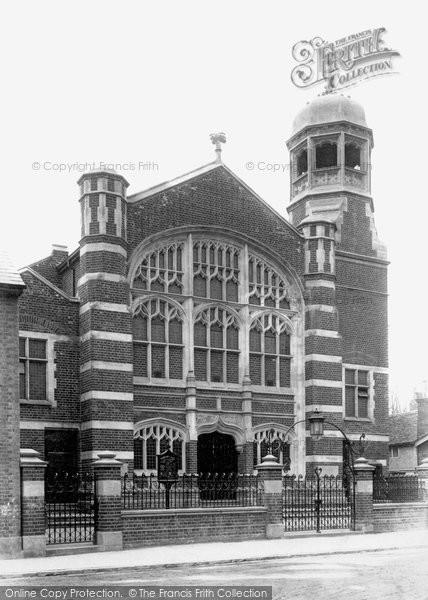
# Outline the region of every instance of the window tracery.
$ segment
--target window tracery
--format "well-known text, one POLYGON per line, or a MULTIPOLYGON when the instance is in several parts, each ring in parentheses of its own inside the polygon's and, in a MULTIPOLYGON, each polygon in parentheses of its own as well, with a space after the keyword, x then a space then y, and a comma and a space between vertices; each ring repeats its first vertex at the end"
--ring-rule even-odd
POLYGON ((135 274, 133 281, 133 287, 149 291, 179 294, 183 294, 183 243, 176 243, 153 251, 146 255, 141 262, 135 274))
POLYGON ((272 314, 266 314, 255 319, 251 325, 250 332, 250 379, 254 385, 262 385, 272 387, 288 387, 290 384, 290 337, 287 328, 287 323, 276 315, 272 314))
POLYGON ((193 245, 193 275, 194 295, 206 298, 227 301, 238 302, 239 268, 239 250, 231 245, 210 241, 196 241, 193 245))
POLYGON ((149 471, 155 471, 157 468, 156 456, 168 450, 174 452, 178 457, 179 470, 184 472, 185 468, 185 437, 183 432, 175 427, 161 424, 152 424, 139 429, 134 435, 134 468, 149 471))
POLYGON ((197 380, 224 383, 239 383, 239 329, 235 316, 224 309, 219 307, 214 307, 200 312, 195 320, 194 329, 194 338, 195 376, 197 380))
POLYGON ((181 379, 183 375, 183 351, 182 328, 182 317, 177 307, 160 298, 148 300, 140 304, 134 314, 133 323, 134 355, 134 375, 140 377, 174 379, 181 379))

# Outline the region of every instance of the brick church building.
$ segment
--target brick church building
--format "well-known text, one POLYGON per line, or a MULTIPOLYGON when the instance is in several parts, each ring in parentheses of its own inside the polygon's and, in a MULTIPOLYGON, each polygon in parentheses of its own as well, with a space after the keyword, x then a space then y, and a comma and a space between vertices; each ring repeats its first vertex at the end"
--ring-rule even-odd
POLYGON ((279 215, 221 161, 221 136, 214 136, 216 160, 176 179, 130 195, 125 177, 112 171, 90 172, 80 176, 78 192, 81 214, 80 246, 70 255, 64 247, 54 245, 52 254, 19 271, 25 286, 19 298, 19 391, 21 448, 34 448, 49 462, 48 471, 65 472, 87 467, 103 449, 115 451, 124 471, 154 472, 157 454, 171 447, 179 456, 181 472, 250 472, 265 453, 269 434, 282 442, 275 452, 291 473, 302 474, 320 465, 324 474, 340 473, 344 449, 341 433, 326 423, 324 437, 315 441, 309 435, 305 418, 317 407, 328 421, 341 427, 353 441, 364 431, 368 442, 366 456, 375 464, 385 466, 388 454, 387 297, 387 263, 385 249, 377 236, 371 192, 371 155, 374 140, 362 107, 348 97, 333 94, 318 97, 303 108, 295 119, 288 145, 291 166, 289 220, 279 215))

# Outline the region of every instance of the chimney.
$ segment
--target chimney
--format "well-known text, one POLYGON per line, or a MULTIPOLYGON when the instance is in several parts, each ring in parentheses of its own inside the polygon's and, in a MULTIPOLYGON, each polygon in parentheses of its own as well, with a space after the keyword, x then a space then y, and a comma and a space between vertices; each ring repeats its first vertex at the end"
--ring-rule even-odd
POLYGON ((417 437, 419 438, 427 434, 428 434, 428 397, 420 397, 423 395, 419 395, 416 399, 418 406, 417 429, 417 437))
POLYGON ((57 244, 53 244, 52 247, 52 256, 53 256, 64 259, 68 257, 68 250, 67 246, 57 244))

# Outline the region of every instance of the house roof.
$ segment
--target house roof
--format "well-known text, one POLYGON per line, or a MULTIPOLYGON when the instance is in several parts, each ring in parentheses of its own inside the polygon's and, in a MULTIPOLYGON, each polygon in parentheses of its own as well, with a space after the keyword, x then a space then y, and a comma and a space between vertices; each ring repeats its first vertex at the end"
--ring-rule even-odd
POLYGON ((413 444, 417 439, 417 410, 404 413, 389 416, 389 427, 390 445, 397 444, 413 444))
POLYGON ((9 257, 5 251, 0 250, 0 286, 10 288, 24 288, 25 285, 21 277, 18 272, 18 270, 13 264, 9 257))

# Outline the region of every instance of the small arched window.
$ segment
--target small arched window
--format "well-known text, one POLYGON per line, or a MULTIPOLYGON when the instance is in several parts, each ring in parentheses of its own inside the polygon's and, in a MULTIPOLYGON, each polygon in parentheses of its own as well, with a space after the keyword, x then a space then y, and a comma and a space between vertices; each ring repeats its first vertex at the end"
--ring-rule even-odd
POLYGON ((326 168, 331 167, 337 166, 337 144, 333 142, 324 142, 316 147, 316 169, 326 168))
POLYGON ((345 167, 352 168, 357 170, 361 170, 361 152, 360 147, 356 144, 352 142, 345 144, 345 167))
POLYGON ((141 428, 134 435, 134 468, 149 471, 156 471, 157 467, 157 455, 169 450, 175 453, 178 457, 179 470, 184 472, 185 468, 185 450, 184 433, 174 427, 160 424, 152 424, 141 428))
POLYGON ((254 437, 253 455, 254 463, 254 468, 262 462, 263 457, 267 455, 270 449, 275 457, 285 470, 289 470, 290 466, 290 445, 284 433, 274 428, 270 428, 255 432, 254 437), (269 441, 270 441, 272 445, 269 449, 269 441))
POLYGON ((308 170, 308 158, 307 149, 302 149, 297 156, 296 167, 297 165, 297 177, 300 177, 302 175, 306 174, 308 170))

